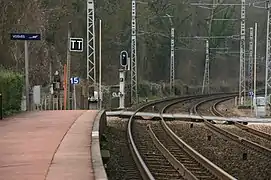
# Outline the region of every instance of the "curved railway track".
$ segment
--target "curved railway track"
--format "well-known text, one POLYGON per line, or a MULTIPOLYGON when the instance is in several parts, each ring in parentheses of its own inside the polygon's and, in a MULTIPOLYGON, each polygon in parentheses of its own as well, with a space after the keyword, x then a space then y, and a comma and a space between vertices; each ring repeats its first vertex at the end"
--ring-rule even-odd
MULTIPOLYGON (((229 139, 241 144, 246 147, 261 153, 270 158, 271 156, 271 149, 270 149, 252 141, 240 136, 236 135, 235 133, 229 132, 229 131, 219 127, 214 124, 214 121, 208 122, 210 121, 205 120, 203 121, 206 126, 212 130, 228 138, 229 139)), ((191 106, 191 111, 192 111, 196 114, 201 115, 198 111, 199 106, 205 103, 212 101, 217 100, 217 98, 209 98, 211 99, 206 99, 202 101, 199 102, 192 107, 191 106)), ((223 99, 228 99, 226 98, 220 98, 223 99)), ((213 110, 213 108, 210 109, 213 110)), ((214 111, 213 113, 215 113, 214 111)), ((228 98, 229 99, 229 96, 228 98)))
MULTIPOLYGON (((234 122, 233 124, 237 127, 254 135, 260 137, 269 141, 271 141, 271 135, 267 133, 254 129, 244 125, 243 124, 238 122, 234 122)), ((216 116, 218 116, 225 117, 226 115, 219 111, 217 107, 220 103, 224 103, 222 102, 229 100, 227 99, 223 99, 219 101, 218 101, 211 106, 211 112, 216 116)))
MULTIPOLYGON (((230 139, 222 134, 213 130, 201 122, 189 122, 176 120, 172 121, 171 120, 167 122, 168 125, 178 136, 182 138, 190 145, 209 159, 213 162, 220 165, 224 169, 228 172, 235 177, 238 177, 238 179, 269 179, 271 175, 269 171, 271 164, 268 157, 262 153, 230 139)), ((221 95, 221 99, 214 98, 210 98, 207 107, 205 104, 205 108, 210 108, 213 104, 223 100, 223 97, 221 95)), ((171 114, 171 105, 178 105, 178 101, 168 104, 164 111, 171 114)), ((190 111, 193 111, 195 103, 199 103, 203 99, 199 99, 198 101, 193 104, 189 101, 190 107, 190 111)), ((201 112, 206 113, 205 109, 201 107, 201 112)), ((208 115, 213 112, 209 112, 204 115, 208 115)), ((224 100, 231 98, 229 97, 225 97, 224 100)), ((226 127, 231 127, 233 126, 224 125, 226 127)), ((215 119, 212 123, 216 123, 215 119)), ((218 124, 219 127, 223 125, 218 124)), ((203 100, 205 101, 208 99, 203 100)))
MULTIPOLYGON (((155 122, 138 120, 134 120, 132 115, 128 123, 127 132, 129 146, 134 159, 141 174, 144 179, 236 179, 230 175, 204 157, 192 148, 176 135, 167 125, 162 116, 163 111, 168 107, 165 104, 160 113, 160 120, 155 122)), ((176 103, 190 99, 204 97, 205 96, 191 96, 184 98, 174 98, 167 100, 176 103)), ((163 102, 163 100, 156 102, 152 102, 138 109, 135 114, 148 106, 163 102)))

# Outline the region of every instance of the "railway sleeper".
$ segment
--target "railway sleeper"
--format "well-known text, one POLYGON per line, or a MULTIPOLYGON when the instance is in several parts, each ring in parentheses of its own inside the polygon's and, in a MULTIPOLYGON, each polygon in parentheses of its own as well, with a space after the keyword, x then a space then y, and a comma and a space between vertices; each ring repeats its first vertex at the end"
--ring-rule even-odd
MULTIPOLYGON (((177 177, 179 178, 174 178, 174 180, 185 180, 181 177, 177 177)), ((159 180, 168 180, 168 178, 166 177, 162 177, 164 178, 159 178, 159 180)))
POLYGON ((161 163, 159 164, 160 163, 157 164, 149 163, 150 165, 149 166, 153 168, 163 168, 161 169, 165 168, 163 169, 172 168, 172 166, 170 164, 166 165, 165 164, 161 165, 161 163))
POLYGON ((154 158, 148 158, 144 157, 145 160, 151 163, 152 162, 158 162, 165 161, 165 160, 164 156, 163 158, 152 159, 154 158))
MULTIPOLYGON (((165 137, 160 134, 157 133, 157 132, 161 132, 160 131, 156 129, 160 128, 156 126, 155 128, 157 134, 157 136, 162 144, 166 147, 167 147, 168 151, 181 163, 191 172, 198 178, 201 177, 208 177, 208 179, 217 179, 216 177, 211 174, 208 170, 203 167, 197 162, 193 159, 177 145, 173 140, 165 139, 165 137)), ((162 131, 163 133, 165 132, 163 131, 162 131)))
POLYGON ((149 169, 153 170, 151 171, 153 172, 166 173, 164 172, 172 174, 173 174, 178 172, 174 169, 171 168, 173 167, 169 167, 165 169, 157 167, 155 169, 153 166, 149 165, 149 169))
POLYGON ((184 178, 180 175, 174 173, 174 174, 163 173, 157 172, 156 172, 151 173, 155 176, 159 176, 159 178, 160 180, 160 177, 164 177, 168 179, 175 178, 173 179, 180 178, 178 179, 182 179, 184 178))
POLYGON ((158 153, 154 154, 150 153, 143 153, 143 157, 144 156, 147 158, 155 159, 164 160, 165 159, 163 155, 162 157, 162 154, 159 153, 158 155, 158 153))

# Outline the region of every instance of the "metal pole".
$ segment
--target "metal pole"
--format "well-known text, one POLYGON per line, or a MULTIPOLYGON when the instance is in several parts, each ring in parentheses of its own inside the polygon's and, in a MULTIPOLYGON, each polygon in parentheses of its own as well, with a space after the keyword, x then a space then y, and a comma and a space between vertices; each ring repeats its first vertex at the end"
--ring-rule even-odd
POLYGON ((257 97, 256 92, 257 88, 256 85, 257 87, 256 81, 257 83, 257 33, 258 29, 257 31, 258 27, 257 29, 257 23, 255 23, 254 38, 254 108, 255 114, 257 117, 257 112, 256 97, 257 97))
POLYGON ((121 69, 119 71, 119 79, 120 79, 119 90, 120 94, 119 92, 119 108, 121 109, 125 108, 125 70, 121 69))
POLYGON ((245 100, 246 91, 245 78, 245 8, 246 10, 245 4, 245 0, 241 0, 241 28, 240 33, 241 37, 240 42, 240 67, 239 84, 239 105, 243 105, 243 104, 245 100), (243 102, 242 99, 242 95, 243 97, 243 102))
POLYGON ((99 108, 101 111, 102 107, 102 54, 101 50, 102 36, 102 22, 100 19, 99 24, 99 31, 100 29, 99 36, 99 108))
POLYGON ((216 8, 218 4, 217 0, 213 0, 212 2, 212 6, 210 16, 208 31, 208 40, 206 40, 206 48, 205 65, 204 74, 202 90, 202 94, 204 93, 205 87, 206 89, 206 93, 209 93, 210 91, 210 76, 209 78, 210 72, 210 67, 209 63, 210 59, 210 47, 209 49, 210 44, 209 42, 212 36, 212 23, 214 19, 215 8, 216 8))
POLYGON ((252 92, 253 90, 253 40, 254 32, 253 34, 253 29, 252 26, 249 30, 249 57, 248 72, 248 88, 247 88, 249 92, 252 92))
POLYGON ((68 37, 67 44, 67 99, 68 99, 67 104, 67 108, 69 111, 71 106, 70 101, 70 77, 71 73, 70 75, 71 61, 71 53, 69 49, 70 48, 70 44, 71 30, 71 22, 69 22, 68 27, 68 35, 67 39, 68 37))
POLYGON ((171 58, 170 63, 170 93, 171 95, 175 95, 174 85, 175 75, 175 70, 174 63, 175 65, 174 54, 174 48, 175 50, 174 43, 174 28, 171 28, 171 56, 170 60, 171 58))
POLYGON ((206 92, 209 93, 209 42, 210 41, 206 40, 206 50, 205 54, 206 52, 205 57, 205 68, 203 80, 202 93, 203 94, 206 87, 206 92))
MULTIPOLYGON (((93 85, 96 85, 96 65, 95 52, 96 54, 95 47, 95 25, 94 8, 95 10, 94 4, 94 0, 87 0, 87 80, 90 80, 93 85)), ((92 96, 94 95, 93 93, 92 96)))
POLYGON ((270 60, 269 62, 270 54, 270 1, 267 1, 267 25, 266 30, 267 28, 266 33, 266 70, 265 74, 266 72, 265 81, 265 110, 267 110, 267 105, 268 89, 270 85, 269 81, 270 75, 269 76, 270 67, 269 69, 270 60))
POLYGON ((136 0, 132 0, 132 11, 131 28, 131 103, 133 104, 138 103, 138 97, 137 76, 137 52, 136 54, 137 48, 136 49, 137 45, 136 30, 136 0))
POLYGON ((74 83, 73 85, 73 95, 74 99, 73 97, 74 101, 74 105, 73 108, 75 111, 77 109, 76 102, 76 88, 74 83))
MULTIPOLYGON (((253 92, 253 39, 254 35, 253 31, 253 27, 252 26, 249 30, 249 56, 248 77, 248 90, 250 93, 253 92)), ((253 101, 253 97, 250 97, 250 102, 251 100, 250 104, 251 114, 252 116, 252 109, 253 101)))
POLYGON ((25 86, 26 102, 26 111, 29 111, 30 110, 30 106, 29 91, 30 87, 29 86, 29 62, 28 47, 28 43, 25 39, 24 43, 25 51, 25 86))

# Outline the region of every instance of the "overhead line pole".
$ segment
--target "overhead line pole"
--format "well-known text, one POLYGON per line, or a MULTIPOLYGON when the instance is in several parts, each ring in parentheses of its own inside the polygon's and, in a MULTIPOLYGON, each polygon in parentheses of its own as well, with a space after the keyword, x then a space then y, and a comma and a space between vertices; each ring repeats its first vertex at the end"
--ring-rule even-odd
MULTIPOLYGON (((96 87, 97 83, 96 80, 96 60, 95 41, 95 22, 94 11, 95 7, 94 4, 94 0, 87 0, 87 79, 88 83, 96 87)), ((88 96, 89 94, 89 89, 88 91, 88 96)), ((94 94, 91 95, 94 96, 94 94)))
POLYGON ((270 14, 271 16, 270 12, 271 10, 270 5, 271 5, 269 0, 267 0, 266 4, 267 10, 267 19, 266 36, 266 69, 265 86, 265 99, 266 101, 265 106, 265 110, 267 110, 267 103, 269 102, 267 98, 268 98, 268 90, 271 86, 271 63, 270 52, 271 54, 270 47, 271 49, 270 44, 271 35, 270 28, 270 14))
MULTIPOLYGON (((204 93, 205 87, 206 89, 206 93, 209 94, 210 82, 209 84, 210 80, 210 67, 209 63, 210 53, 209 55, 210 51, 209 49, 210 43, 210 38, 207 39, 209 40, 206 40, 206 50, 205 61, 205 65, 203 81, 202 90, 202 94, 204 93)), ((213 6, 212 6, 210 18, 209 23, 208 36, 210 37, 211 36, 212 28, 212 24, 214 17, 214 11, 216 7, 216 0, 213 0, 213 6)))
POLYGON ((174 83, 175 79, 175 61, 174 56, 175 52, 174 41, 174 29, 172 26, 171 31, 171 54, 170 58, 171 56, 170 61, 170 93, 171 95, 175 95, 175 91, 174 87, 175 87, 174 83))
POLYGON ((256 117, 257 115, 256 100, 257 96, 256 92, 257 88, 256 85, 257 87, 257 82, 256 84, 257 80, 257 33, 258 29, 257 25, 258 27, 257 23, 255 23, 254 34, 254 100, 253 98, 254 102, 255 111, 256 115, 255 113, 256 117))
POLYGON ((206 40, 206 44, 205 59, 205 68, 203 80, 202 93, 203 95, 204 93, 205 88, 207 88, 207 93, 209 93, 209 40, 206 40), (206 86, 208 87, 205 87, 206 86))
POLYGON ((249 55, 248 70, 248 86, 247 90, 250 92, 253 92, 253 45, 254 35, 253 28, 252 26, 249 30, 249 55))
POLYGON ((99 108, 101 111, 102 107, 102 52, 101 48, 102 38, 102 20, 99 20, 99 108))
MULTIPOLYGON (((243 101, 241 102, 243 96, 245 101, 246 92, 245 75, 245 12, 246 6, 248 6, 255 5, 250 3, 246 4, 245 0, 241 0, 241 4, 230 4, 232 3, 225 4, 218 4, 220 3, 215 4, 215 5, 224 6, 241 6, 241 20, 240 45, 240 66, 239 85, 239 105, 243 104, 243 101)), ((190 5, 199 6, 203 7, 204 6, 214 6, 214 4, 215 3, 209 4, 211 3, 190 3, 190 5)), ((230 20, 232 20, 231 18, 230 20)))
POLYGON ((241 6, 241 20, 240 37, 241 35, 240 44, 240 64, 239 87, 239 105, 243 105, 245 101, 246 95, 246 90, 245 71, 245 14, 246 16, 245 7, 245 0, 241 0, 242 5, 241 6))
POLYGON ((136 21, 136 0, 132 0, 132 11, 131 28, 131 103, 133 104, 137 104, 138 102, 138 94, 137 77, 137 41, 136 34, 137 36, 136 21))

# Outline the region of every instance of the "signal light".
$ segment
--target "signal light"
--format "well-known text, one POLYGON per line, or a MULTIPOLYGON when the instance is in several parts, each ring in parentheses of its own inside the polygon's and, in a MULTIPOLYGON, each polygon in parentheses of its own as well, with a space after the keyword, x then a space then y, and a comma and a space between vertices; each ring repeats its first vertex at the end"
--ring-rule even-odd
POLYGON ((122 51, 120 55, 120 64, 125 67, 126 65, 127 67, 128 59, 128 53, 126 51, 122 51))

